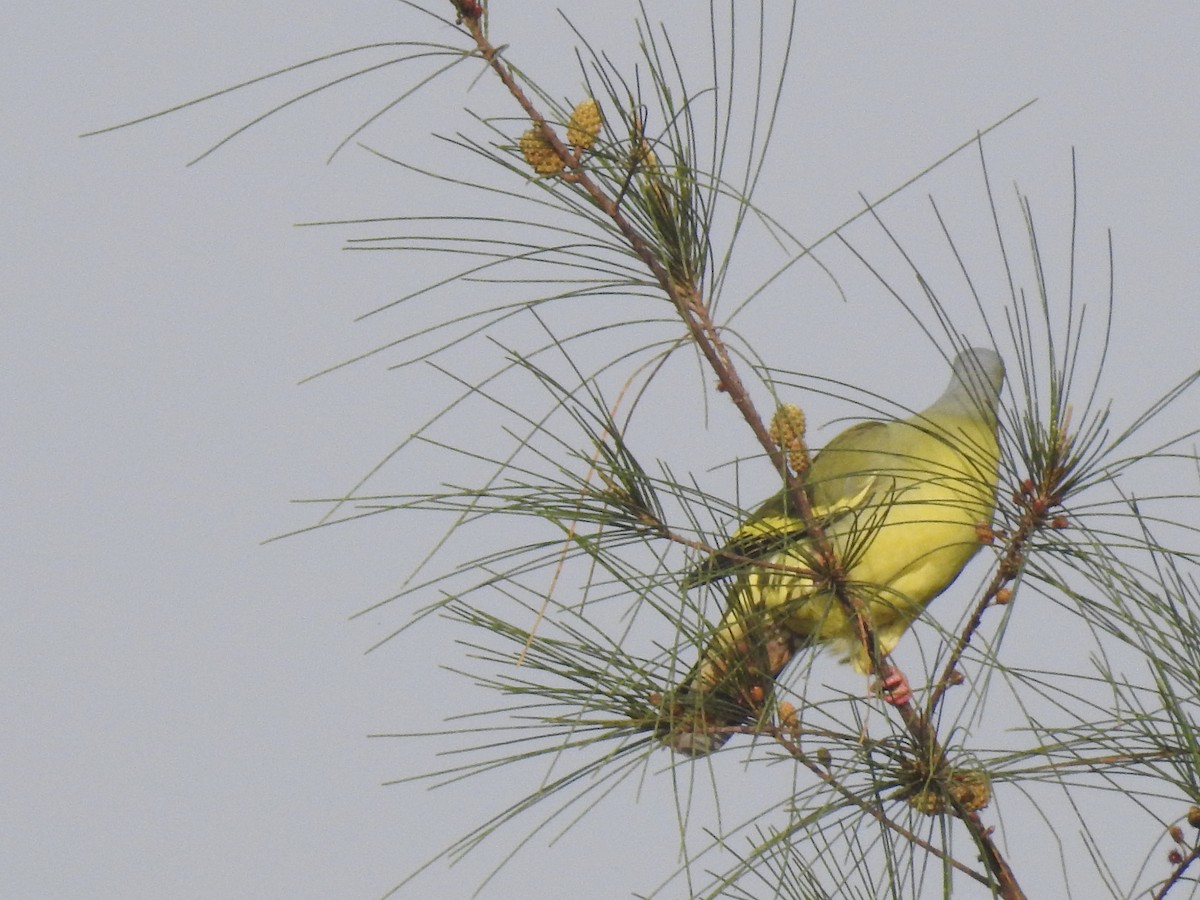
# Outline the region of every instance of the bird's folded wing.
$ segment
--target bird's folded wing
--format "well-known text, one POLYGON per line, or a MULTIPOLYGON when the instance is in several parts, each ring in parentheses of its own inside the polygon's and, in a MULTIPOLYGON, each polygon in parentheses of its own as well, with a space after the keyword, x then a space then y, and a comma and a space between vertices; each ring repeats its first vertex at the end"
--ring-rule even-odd
MULTIPOLYGON (((846 467, 860 464, 864 446, 879 436, 885 425, 879 422, 863 422, 838 435, 817 457, 811 470, 807 488, 814 520, 823 527, 828 527, 841 519, 877 504, 879 495, 891 480, 886 473, 859 468, 849 472, 846 467)), ((739 527, 718 552, 703 560, 684 577, 683 586, 688 589, 736 574, 757 560, 768 558, 788 546, 803 542, 807 537, 807 525, 794 510, 786 491, 781 491, 764 503, 739 527)))

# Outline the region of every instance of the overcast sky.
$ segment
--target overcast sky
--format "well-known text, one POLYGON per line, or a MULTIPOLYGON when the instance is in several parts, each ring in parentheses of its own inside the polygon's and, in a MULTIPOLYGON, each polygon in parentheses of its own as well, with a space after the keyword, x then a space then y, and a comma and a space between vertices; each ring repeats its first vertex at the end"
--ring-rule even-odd
MULTIPOLYGON (((312 83, 301 79, 87 141, 80 135, 326 52, 382 39, 451 39, 451 32, 396 2, 114 0, 84 4, 44 0, 5 13, 3 216, 2 544, 3 574, 0 896, 16 898, 373 898, 535 780, 483 797, 483 780, 436 791, 380 783, 433 768, 435 745, 366 739, 369 733, 437 728, 456 703, 459 680, 438 670, 459 652, 436 623, 367 656, 365 650, 404 621, 408 610, 387 608, 349 623, 349 615, 393 593, 428 545, 426 525, 401 519, 325 530, 262 546, 262 540, 313 523, 316 513, 288 501, 342 492, 436 409, 443 391, 376 358, 298 387, 299 379, 402 334, 404 317, 351 320, 423 282, 424 259, 339 252, 345 231, 291 228, 295 222, 437 211, 442 190, 351 146, 326 166, 328 152, 356 124, 418 76, 404 68, 289 110, 190 169, 184 164, 243 121, 312 83)), ((764 205, 802 239, 814 239, 931 162, 1031 98, 1039 102, 988 139, 989 162, 1010 216, 1014 181, 1033 199, 1057 279, 1065 279, 1072 148, 1077 152, 1085 287, 1099 303, 1107 286, 1107 228, 1115 245, 1117 310, 1110 388, 1121 423, 1197 366, 1200 317, 1200 52, 1200 8, 1189 6, 1008 4, 814 4, 802 13, 764 205)), ((483 891, 485 897, 616 897, 656 887, 679 842, 666 779, 619 794, 549 851, 536 842, 483 891)), ((843 305, 824 284, 826 319, 790 307, 797 329, 754 346, 780 364, 854 380, 919 407, 945 380, 941 363, 914 370, 929 351, 881 296, 843 305)), ((431 87, 365 133, 366 143, 402 158, 457 164, 427 134, 470 129, 461 109, 473 72, 431 87)), ((539 79, 576 94, 571 36, 551 4, 493 2, 493 37, 539 79)), ((635 3, 614 0, 571 9, 584 35, 622 60, 633 57, 635 3)), ((903 198, 920 208, 928 192, 988 230, 975 158, 955 164, 903 198)), ((452 870, 437 863, 408 896, 467 897, 510 840, 452 870)), ((689 4, 646 1, 690 55, 707 54, 706 15, 689 18, 689 4)), ((807 285, 798 273, 757 304, 764 317, 807 285)), ((754 452, 744 435, 714 460, 754 452)), ((471 107, 489 109, 490 84, 475 86, 471 107)), ((1194 396, 1175 415, 1200 421, 1194 396)), ((850 413, 830 405, 818 420, 850 413)))

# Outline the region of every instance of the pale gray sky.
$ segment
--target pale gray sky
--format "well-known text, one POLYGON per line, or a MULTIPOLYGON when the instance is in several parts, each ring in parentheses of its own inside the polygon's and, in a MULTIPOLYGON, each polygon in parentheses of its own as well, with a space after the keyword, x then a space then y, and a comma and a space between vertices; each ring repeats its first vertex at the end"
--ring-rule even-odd
MULTIPOLYGON (((427 546, 428 526, 402 519, 324 531, 260 547, 263 539, 313 522, 313 511, 287 501, 341 492, 435 409, 444 387, 387 371, 382 357, 297 388, 298 379, 392 338, 412 323, 400 316, 350 321, 423 281, 422 258, 338 252, 345 231, 289 227, 303 221, 438 210, 439 190, 352 146, 326 167, 325 156, 349 129, 417 76, 404 67, 287 111, 190 170, 183 163, 296 87, 267 87, 119 133, 80 141, 78 133, 147 113, 321 53, 377 40, 451 38, 403 4, 391 2, 45 2, 9 10, 4 59, 3 278, 3 578, 0 895, 15 898, 375 898, 452 839, 537 783, 532 769, 483 797, 483 780, 428 794, 422 787, 379 785, 433 767, 432 745, 366 740, 367 733, 438 728, 445 712, 462 712, 460 680, 436 670, 459 652, 436 623, 364 658, 364 650, 405 620, 405 609, 386 609, 347 624, 348 615, 392 593, 427 546)), ((1120 423, 1197 365, 1200 169, 1200 10, 1191 5, 1073 4, 817 5, 803 11, 785 99, 786 113, 761 202, 800 237, 814 239, 875 198, 1030 98, 1039 102, 988 140, 992 175, 1014 224, 1013 181, 1032 197, 1054 278, 1065 279, 1071 147, 1079 158, 1083 290, 1099 302, 1106 287, 1105 228, 1113 228, 1118 301, 1111 386, 1120 423)), ((650 891, 669 870, 678 842, 668 777, 649 775, 640 795, 630 785, 548 851, 540 837, 484 890, 485 897, 615 897, 650 891)), ((847 351, 848 339, 893 346, 903 370, 928 353, 879 292, 851 275, 852 304, 842 307, 824 282, 802 333, 775 335, 763 325, 770 298, 745 323, 760 352, 782 364, 854 379, 918 407, 945 378, 939 365, 901 385, 880 353, 847 351)), ((550 4, 493 2, 493 34, 540 79, 576 94, 570 35, 550 4)), ((426 134, 471 129, 460 109, 467 72, 398 108, 363 139, 402 158, 455 164, 426 134)), ((926 192, 986 232, 977 161, 951 165, 884 212, 893 223, 918 221, 926 192)), ((570 14, 597 46, 630 58, 636 3, 577 4, 570 14)), ((406 896, 466 897, 520 830, 453 870, 437 864, 406 896)), ((683 3, 646 2, 692 54, 707 53, 706 16, 683 3)), ((799 273, 772 286, 782 304, 822 281, 799 273)), ((907 228, 909 244, 938 246, 931 224, 907 228)), ((726 438, 728 450, 707 463, 753 451, 748 441, 726 438)), ((469 97, 473 108, 489 108, 486 80, 469 97)), ((1195 396, 1177 414, 1200 423, 1195 396)), ((817 421, 849 412, 830 405, 817 421)))

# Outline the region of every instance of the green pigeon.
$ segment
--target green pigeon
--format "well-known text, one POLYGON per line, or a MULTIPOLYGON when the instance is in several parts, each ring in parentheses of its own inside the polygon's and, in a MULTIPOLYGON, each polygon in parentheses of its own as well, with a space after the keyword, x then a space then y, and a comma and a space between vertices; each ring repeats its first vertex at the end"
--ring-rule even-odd
MULTIPOLYGON (((727 610, 696 667, 672 694, 663 714, 664 741, 679 752, 702 755, 722 745, 731 733, 720 729, 757 720, 778 674, 801 646, 828 647, 863 674, 875 668, 856 622, 829 585, 839 580, 865 611, 880 657, 891 652, 909 625, 951 584, 989 536, 998 479, 997 408, 1005 371, 1001 357, 991 349, 971 348, 956 355, 947 389, 928 409, 904 419, 860 422, 839 434, 813 460, 804 482, 814 518, 823 531, 834 560, 823 559, 785 491, 767 501, 737 529, 723 550, 688 578, 687 587, 732 576, 727 610)), ((881 673, 892 703, 905 704, 911 696, 905 676, 894 669, 881 673)))

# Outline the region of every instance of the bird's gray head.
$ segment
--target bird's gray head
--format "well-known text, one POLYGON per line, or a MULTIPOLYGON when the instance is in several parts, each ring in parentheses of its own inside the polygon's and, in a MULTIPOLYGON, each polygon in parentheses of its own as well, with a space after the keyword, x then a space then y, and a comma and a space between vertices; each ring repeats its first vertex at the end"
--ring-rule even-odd
POLYGON ((953 361, 951 379, 944 393, 933 406, 940 411, 957 411, 976 416, 982 415, 994 422, 1000 394, 1005 378, 1005 367, 999 354, 990 348, 968 348, 959 353, 953 361))

